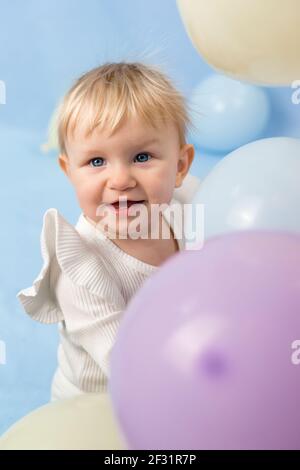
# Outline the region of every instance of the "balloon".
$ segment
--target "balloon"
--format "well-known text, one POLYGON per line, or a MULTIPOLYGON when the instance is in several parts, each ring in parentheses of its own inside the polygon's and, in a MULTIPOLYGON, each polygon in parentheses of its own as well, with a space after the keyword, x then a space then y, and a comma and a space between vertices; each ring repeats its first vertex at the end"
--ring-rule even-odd
POLYGON ((23 418, 10 428, 0 439, 0 450, 102 450, 109 449, 120 450, 125 449, 124 443, 113 415, 110 398, 105 394, 85 394, 69 399, 52 402, 36 410, 23 418))
POLYGON ((157 272, 148 279, 136 296, 132 299, 119 330, 111 358, 110 394, 129 449, 300 449, 300 409, 298 405, 300 388, 300 235, 260 232, 245 232, 216 237, 206 242, 202 250, 182 252, 166 262, 157 272))
POLYGON ((194 90, 191 96, 191 103, 193 122, 197 128, 197 133, 190 135, 201 148, 205 148, 220 151, 230 151, 261 136, 268 122, 270 114, 270 107, 268 98, 265 92, 261 89, 252 85, 247 85, 220 75, 212 75, 201 82, 194 90))
MULTIPOLYGON (((300 185, 299 181, 300 169, 300 140, 289 138, 271 138, 255 141, 236 150, 221 160, 212 170, 204 180, 198 192, 193 199, 193 204, 204 204, 204 238, 232 231, 256 229, 281 230, 300 232, 300 185)), ((186 229, 193 226, 188 220, 186 229)))
POLYGON ((48 153, 50 151, 59 151, 58 127, 58 119, 60 111, 62 104, 62 99, 58 104, 54 110, 49 122, 48 129, 48 135, 47 142, 46 142, 41 145, 41 149, 44 153, 48 153))
POLYGON ((300 14, 300 2, 296 0, 204 0, 177 0, 179 11, 188 34, 194 46, 207 62, 217 70, 237 79, 242 79, 256 84, 289 85, 300 76, 299 46, 300 38, 299 18, 300 14))

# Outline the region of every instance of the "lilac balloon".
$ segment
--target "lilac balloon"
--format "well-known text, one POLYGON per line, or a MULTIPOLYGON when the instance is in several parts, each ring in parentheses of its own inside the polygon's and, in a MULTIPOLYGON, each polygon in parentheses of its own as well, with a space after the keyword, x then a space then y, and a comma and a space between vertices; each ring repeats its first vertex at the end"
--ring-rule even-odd
POLYGON ((111 375, 109 389, 114 407, 129 448, 134 449, 300 449, 300 236, 286 233, 258 232, 242 232, 211 238, 202 250, 182 252, 166 262, 144 285, 128 306, 111 357, 111 375))

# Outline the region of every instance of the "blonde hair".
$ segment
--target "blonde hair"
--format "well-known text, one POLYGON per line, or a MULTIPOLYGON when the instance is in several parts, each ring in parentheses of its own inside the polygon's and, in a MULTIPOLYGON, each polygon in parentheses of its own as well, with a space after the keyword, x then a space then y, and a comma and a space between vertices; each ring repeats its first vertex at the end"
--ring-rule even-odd
POLYGON ((112 135, 122 124, 125 119, 137 116, 142 118, 147 124, 156 127, 171 120, 178 130, 180 145, 185 144, 185 135, 189 126, 193 127, 188 111, 188 106, 184 98, 178 90, 174 87, 169 78, 156 67, 137 62, 127 63, 121 62, 119 63, 106 63, 87 72, 78 79, 65 96, 59 107, 57 117, 57 129, 60 152, 66 154, 66 147, 65 143, 68 136, 73 134, 78 125, 82 126, 86 136, 93 132, 95 128, 110 130, 112 135))

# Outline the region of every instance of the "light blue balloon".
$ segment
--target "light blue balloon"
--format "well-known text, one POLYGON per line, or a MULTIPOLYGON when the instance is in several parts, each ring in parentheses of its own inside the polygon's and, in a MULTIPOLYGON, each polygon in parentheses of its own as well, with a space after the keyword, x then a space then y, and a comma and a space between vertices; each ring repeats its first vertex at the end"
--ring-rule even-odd
POLYGON ((256 86, 245 84, 235 80, 219 75, 212 75, 200 83, 194 90, 190 99, 191 114, 193 123, 197 130, 196 132, 191 132, 191 139, 200 149, 204 148, 220 152, 233 150, 260 137, 262 137, 270 116, 270 105, 268 96, 264 90, 256 86))
MULTIPOLYGON (((300 140, 291 138, 279 137, 259 140, 246 145, 234 151, 219 162, 204 180, 199 190, 194 198, 192 203, 204 205, 204 239, 229 232, 244 230, 280 230, 294 232, 300 232, 300 140)), ((192 226, 193 221, 189 221, 188 226, 192 226)))

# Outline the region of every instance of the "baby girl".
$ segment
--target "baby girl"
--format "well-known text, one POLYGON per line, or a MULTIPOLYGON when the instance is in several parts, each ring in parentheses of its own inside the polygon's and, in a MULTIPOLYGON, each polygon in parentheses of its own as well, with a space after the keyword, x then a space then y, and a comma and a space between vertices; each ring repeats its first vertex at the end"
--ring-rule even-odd
POLYGON ((159 69, 140 63, 107 63, 86 73, 75 82, 62 101, 58 115, 59 165, 73 186, 82 212, 75 227, 68 223, 56 209, 48 209, 44 215, 41 237, 41 249, 44 263, 40 273, 31 287, 21 290, 17 296, 27 313, 35 320, 45 323, 58 323, 60 342, 58 352, 58 365, 52 384, 52 400, 66 398, 82 393, 107 391, 110 355, 120 323, 128 302, 148 277, 154 273, 161 264, 175 253, 185 249, 184 233, 178 233, 176 222, 162 211, 155 220, 151 215, 152 207, 159 205, 184 204, 190 202, 199 185, 198 179, 188 174, 194 155, 194 147, 185 141, 186 128, 190 123, 184 99, 171 82, 159 69), (144 229, 126 237, 138 214, 143 215, 139 219, 139 226, 143 225, 144 229), (154 227, 158 228, 158 236, 151 236, 154 227))

